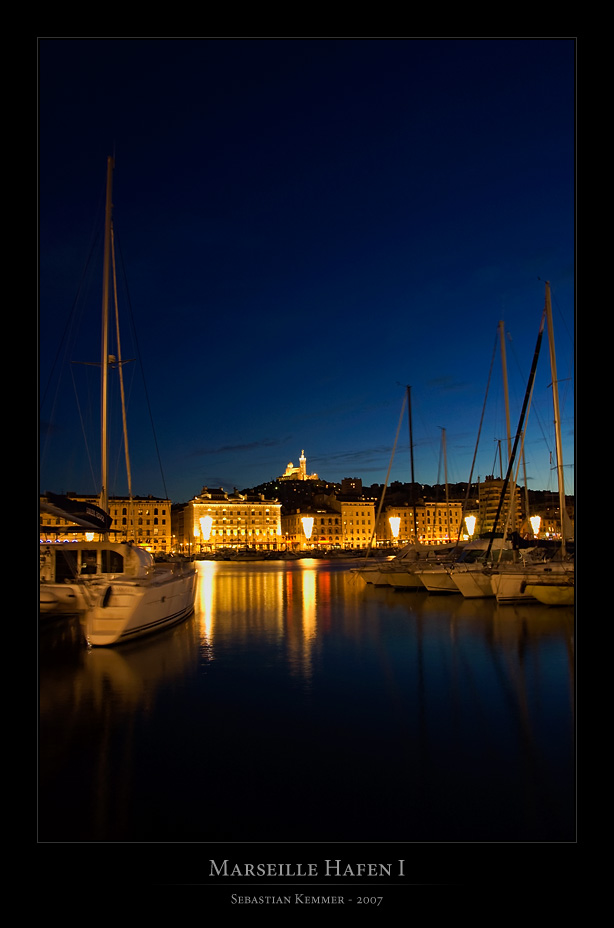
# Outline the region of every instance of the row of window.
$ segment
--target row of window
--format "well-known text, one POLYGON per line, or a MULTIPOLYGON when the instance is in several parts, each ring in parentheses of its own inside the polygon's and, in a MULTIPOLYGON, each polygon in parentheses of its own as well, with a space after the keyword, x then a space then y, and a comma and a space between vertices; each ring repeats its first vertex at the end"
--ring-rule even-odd
MULTIPOLYGON (((153 514, 155 516, 161 515, 165 517, 167 513, 165 508, 161 510, 161 513, 157 507, 152 510, 154 511, 139 509, 136 513, 137 516, 149 516, 153 514)), ((127 507, 123 507, 120 513, 124 516, 128 516, 129 512, 127 507)), ((117 518, 119 514, 119 510, 115 509, 112 514, 117 518)), ((108 511, 111 513, 111 510, 108 511)))

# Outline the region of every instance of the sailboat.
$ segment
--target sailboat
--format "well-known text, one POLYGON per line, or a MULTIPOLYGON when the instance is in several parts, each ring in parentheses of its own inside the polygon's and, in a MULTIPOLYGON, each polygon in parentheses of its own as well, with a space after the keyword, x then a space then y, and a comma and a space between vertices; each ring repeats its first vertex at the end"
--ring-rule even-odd
POLYGON ((78 614, 87 643, 94 646, 108 646, 139 638, 180 622, 194 611, 197 575, 194 562, 156 563, 151 553, 135 544, 112 542, 109 537, 107 456, 108 452, 107 423, 107 396, 110 359, 108 348, 109 324, 109 295, 112 241, 112 183, 114 160, 110 156, 107 161, 102 327, 101 388, 101 484, 100 507, 92 507, 90 512, 78 512, 72 501, 48 493, 41 507, 61 515, 81 528, 100 533, 104 540, 98 542, 82 541, 66 544, 43 544, 40 551, 40 592, 39 607, 41 617, 78 614))
MULTIPOLYGON (((492 575, 491 582, 493 591, 499 603, 511 603, 521 601, 537 601, 550 605, 573 605, 575 580, 574 562, 567 551, 567 522, 566 515, 561 431, 558 392, 558 386, 550 289, 550 285, 546 281, 544 317, 547 323, 552 381, 559 503, 561 522, 561 543, 559 551, 550 560, 539 563, 528 563, 512 565, 492 575)), ((539 547, 534 553, 539 554, 539 547)))

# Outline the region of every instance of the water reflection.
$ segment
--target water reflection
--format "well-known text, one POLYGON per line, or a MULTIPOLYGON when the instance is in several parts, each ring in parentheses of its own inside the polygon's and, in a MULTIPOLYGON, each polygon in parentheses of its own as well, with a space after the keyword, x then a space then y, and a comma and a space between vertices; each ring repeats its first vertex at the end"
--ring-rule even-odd
POLYGON ((494 602, 367 587, 336 562, 300 561, 281 564, 201 562, 195 617, 163 634, 114 649, 86 649, 75 626, 47 632, 40 642, 40 840, 121 841, 388 841, 573 840, 574 668, 573 609, 551 609, 537 605, 499 606, 494 602))

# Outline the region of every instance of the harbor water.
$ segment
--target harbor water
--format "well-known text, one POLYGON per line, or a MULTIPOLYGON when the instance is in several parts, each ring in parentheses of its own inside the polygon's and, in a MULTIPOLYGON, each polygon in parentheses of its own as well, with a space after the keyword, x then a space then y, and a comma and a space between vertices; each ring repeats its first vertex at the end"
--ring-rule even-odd
POLYGON ((198 562, 199 579, 195 615, 171 630, 123 646, 89 649, 82 640, 76 620, 41 627, 39 642, 39 757, 38 842, 575 842, 574 610, 529 604, 498 606, 495 602, 369 586, 349 568, 358 561, 305 559, 283 562, 198 562))

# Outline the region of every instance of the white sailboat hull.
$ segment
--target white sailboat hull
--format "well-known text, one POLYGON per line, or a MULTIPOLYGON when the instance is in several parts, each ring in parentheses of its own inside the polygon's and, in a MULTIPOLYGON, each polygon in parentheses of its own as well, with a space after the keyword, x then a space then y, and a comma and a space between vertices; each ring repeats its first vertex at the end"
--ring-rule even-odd
POLYGON ((502 571, 492 576, 492 587, 498 603, 531 602, 538 601, 536 596, 534 595, 537 585, 541 585, 543 580, 558 578, 562 581, 573 577, 573 570, 572 566, 564 567, 562 564, 556 567, 549 566, 541 568, 520 567, 515 570, 502 571))
POLYGON ((491 572, 481 567, 463 569, 459 567, 455 567, 452 574, 456 585, 461 594, 466 598, 489 598, 494 596, 491 580, 491 572))
POLYGON ((437 569, 417 570, 417 574, 427 590, 431 593, 435 593, 458 594, 459 590, 448 569, 443 568, 437 569))
POLYGON ((153 578, 144 584, 136 580, 115 579, 108 582, 97 582, 93 591, 93 603, 82 615, 81 622, 87 642, 93 646, 106 646, 120 643, 150 634, 180 622, 193 612, 197 573, 193 570, 165 571, 162 576, 153 578))
POLYGON ((85 608, 85 603, 82 595, 83 591, 78 584, 55 584, 45 583, 40 585, 39 600, 39 612, 42 617, 59 617, 65 615, 76 615, 82 613, 85 608))
POLYGON ((388 570, 385 564, 369 564, 365 566, 351 569, 351 573, 356 574, 362 578, 365 582, 376 586, 387 585, 388 582, 386 578, 388 570))
POLYGON ((197 575, 194 563, 186 561, 156 565, 148 552, 138 546, 106 542, 79 542, 68 545, 41 545, 41 566, 39 607, 42 619, 78 615, 86 638, 91 645, 107 645, 142 636, 180 621, 194 610, 197 575))
POLYGON ((574 581, 562 581, 558 583, 554 581, 540 581, 534 583, 528 582, 526 586, 526 592, 539 602, 546 605, 557 606, 574 605, 575 599, 574 581))
POLYGON ((388 575, 388 584, 394 588, 400 589, 425 590, 423 582, 413 570, 409 567, 405 567, 391 570, 388 575))

